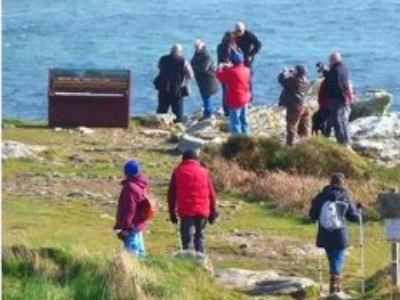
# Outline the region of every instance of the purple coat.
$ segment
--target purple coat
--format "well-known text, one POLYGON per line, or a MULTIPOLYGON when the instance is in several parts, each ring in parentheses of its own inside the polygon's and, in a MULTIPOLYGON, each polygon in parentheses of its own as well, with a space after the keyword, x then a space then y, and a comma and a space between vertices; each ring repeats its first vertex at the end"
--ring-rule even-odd
POLYGON ((149 185, 147 177, 140 175, 138 177, 130 178, 122 181, 122 188, 119 199, 118 203, 118 207, 116 217, 116 223, 114 227, 115 230, 122 230, 127 231, 133 229, 137 231, 144 231, 146 224, 139 216, 139 212, 138 207, 140 206, 140 202, 144 200, 149 185))

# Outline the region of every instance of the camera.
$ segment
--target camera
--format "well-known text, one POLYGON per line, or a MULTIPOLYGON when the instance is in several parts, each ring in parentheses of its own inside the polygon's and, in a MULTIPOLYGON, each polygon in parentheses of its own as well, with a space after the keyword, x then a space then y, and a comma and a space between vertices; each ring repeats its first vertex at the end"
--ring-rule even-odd
POLYGON ((320 74, 321 73, 324 71, 325 67, 323 62, 317 62, 316 65, 317 70, 320 74))

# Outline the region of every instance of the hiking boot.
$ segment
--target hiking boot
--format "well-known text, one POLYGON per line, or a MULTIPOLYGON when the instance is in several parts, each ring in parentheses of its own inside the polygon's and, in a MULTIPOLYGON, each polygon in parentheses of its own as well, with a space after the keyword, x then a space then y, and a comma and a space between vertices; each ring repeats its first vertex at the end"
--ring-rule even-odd
POLYGON ((340 275, 334 274, 330 276, 330 286, 329 290, 330 294, 337 293, 339 293, 341 290, 340 279, 340 275))

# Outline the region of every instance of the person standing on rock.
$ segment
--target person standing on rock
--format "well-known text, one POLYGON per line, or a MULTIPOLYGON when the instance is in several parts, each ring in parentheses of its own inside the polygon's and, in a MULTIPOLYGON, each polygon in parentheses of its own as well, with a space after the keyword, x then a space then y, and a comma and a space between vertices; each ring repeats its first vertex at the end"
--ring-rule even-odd
POLYGON ((158 91, 158 104, 157 113, 168 113, 170 106, 171 108, 176 117, 175 122, 179 123, 183 122, 184 117, 183 98, 189 95, 189 82, 194 76, 192 68, 189 62, 183 57, 183 47, 179 44, 174 44, 170 54, 161 57, 158 64, 159 72, 158 76, 155 78, 154 83, 155 87, 158 91))
MULTIPOLYGON (((247 29, 245 23, 240 21, 235 26, 234 31, 236 43, 243 53, 245 61, 244 60, 245 66, 251 69, 251 78, 253 75, 253 71, 252 66, 255 57, 261 49, 262 44, 256 35, 252 32, 247 29)), ((250 82, 250 89, 252 94, 252 82, 250 82)), ((252 95, 250 100, 252 102, 252 95)))
POLYGON ((348 126, 350 113, 350 107, 353 97, 350 84, 348 70, 345 64, 343 63, 341 55, 339 52, 333 52, 329 58, 330 64, 329 68, 325 68, 321 62, 317 64, 325 78, 325 91, 329 106, 330 116, 336 139, 339 144, 350 147, 350 139, 348 126))
MULTIPOLYGON (((237 51, 237 47, 235 39, 235 36, 233 32, 227 31, 224 35, 221 42, 218 46, 217 49, 218 65, 230 63, 230 56, 232 52, 233 51, 237 51)), ((229 115, 229 109, 227 105, 226 94, 226 85, 222 83, 222 105, 224 114, 227 118, 229 115)))
POLYGON ((131 160, 125 163, 124 168, 125 180, 122 181, 122 188, 119 199, 116 217, 116 222, 114 228, 118 237, 122 240, 127 251, 139 256, 145 256, 146 252, 144 243, 143 232, 146 226, 146 221, 142 216, 142 208, 148 192, 149 183, 147 177, 140 172, 140 163, 135 160, 131 160))
POLYGON ((216 196, 211 178, 206 168, 202 166, 198 158, 197 153, 193 150, 188 150, 183 153, 182 161, 173 172, 170 182, 168 193, 168 204, 170 217, 170 221, 174 224, 178 224, 178 216, 180 221, 180 232, 181 242, 183 250, 189 250, 193 242, 195 251, 204 253, 204 230, 208 221, 212 225, 218 216, 216 196))
POLYGON ((248 106, 251 97, 250 86, 251 77, 250 70, 244 64, 244 56, 240 52, 232 51, 230 59, 230 63, 220 64, 217 70, 216 74, 220 82, 226 85, 227 95, 227 105, 229 109, 230 131, 234 134, 250 134, 250 127, 248 119, 248 106))
POLYGON ((291 147, 293 146, 297 135, 304 138, 310 137, 311 131, 311 122, 310 111, 305 102, 305 97, 310 87, 310 83, 306 76, 306 72, 303 65, 296 65, 293 70, 285 69, 279 74, 278 79, 279 82, 283 88, 282 92, 280 96, 279 105, 286 108, 286 119, 287 127, 286 142, 287 146, 291 147))
POLYGON ((203 102, 203 119, 211 118, 212 114, 212 103, 213 97, 218 91, 218 83, 215 74, 215 66, 205 44, 202 40, 199 39, 195 41, 194 46, 195 52, 193 57, 191 63, 203 102))
POLYGON ((334 173, 331 177, 329 186, 327 186, 313 199, 309 215, 311 219, 318 222, 317 247, 324 248, 329 262, 330 278, 330 293, 341 292, 340 280, 345 260, 345 250, 349 245, 349 236, 347 228, 346 221, 357 222, 361 219, 359 210, 363 207, 361 204, 354 205, 349 194, 344 187, 344 175, 340 173, 334 173))

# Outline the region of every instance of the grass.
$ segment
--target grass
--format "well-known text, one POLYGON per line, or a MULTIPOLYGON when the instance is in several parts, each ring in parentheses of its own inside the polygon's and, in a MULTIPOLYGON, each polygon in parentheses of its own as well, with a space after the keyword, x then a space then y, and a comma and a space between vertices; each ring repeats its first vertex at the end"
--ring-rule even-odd
MULTIPOLYGON (((82 198, 72 199, 65 196, 35 196, 27 193, 28 183, 38 190, 47 186, 47 175, 57 172, 62 174, 60 185, 72 179, 89 186, 98 179, 106 190, 109 176, 120 177, 122 164, 128 157, 135 157, 142 161, 144 172, 151 177, 152 191, 164 206, 155 219, 151 221, 145 234, 146 245, 151 255, 144 261, 135 266, 147 274, 138 291, 150 299, 248 299, 247 297, 226 291, 212 282, 211 278, 195 265, 173 259, 168 255, 178 249, 176 229, 166 221, 165 194, 170 174, 180 158, 169 153, 173 146, 164 141, 149 139, 139 134, 141 128, 136 124, 129 130, 96 130, 95 135, 85 136, 75 133, 57 132, 38 126, 29 126, 16 123, 17 127, 3 130, 3 138, 49 147, 44 161, 24 160, 8 160, 3 167, 3 182, 6 187, 12 185, 15 180, 22 180, 18 193, 5 191, 3 195, 3 244, 8 247, 21 244, 32 250, 50 246, 69 258, 69 266, 77 273, 68 273, 67 280, 60 280, 51 270, 59 268, 50 262, 49 270, 37 273, 24 259, 10 257, 3 261, 3 293, 6 299, 114 299, 118 293, 114 290, 100 298, 99 282, 103 282, 112 268, 116 253, 120 252, 122 247, 112 231, 116 206, 82 198), (88 164, 71 161, 69 157, 77 153, 90 159, 88 164)), ((219 196, 221 204, 228 204, 227 208, 222 208, 218 227, 208 226, 206 246, 216 268, 225 267, 239 267, 257 270, 274 269, 286 275, 292 274, 318 279, 318 265, 315 259, 296 257, 286 253, 291 248, 314 243, 315 225, 306 222, 301 212, 307 211, 311 195, 326 182, 315 176, 298 176, 293 172, 268 172, 264 174, 245 171, 237 164, 209 160, 209 164, 220 192, 219 196), (242 249, 231 241, 237 232, 254 231, 260 236, 250 239, 249 247, 242 249), (265 256, 272 250, 277 250, 278 255, 273 257, 265 256), (258 246, 265 247, 265 253, 255 253, 258 246), (300 184, 299 193, 294 193, 293 184, 300 184), (262 183, 262 176, 266 176, 266 184, 262 183), (259 182, 249 188, 251 182, 259 182)), ((367 274, 372 275, 388 262, 383 253, 389 253, 388 244, 383 241, 382 225, 378 221, 366 224, 367 274)), ((351 288, 359 281, 359 250, 356 245, 350 252, 346 269, 345 286, 351 288)), ((384 181, 388 186, 398 184, 398 168, 388 170, 380 168, 374 174, 377 181, 384 181)), ((369 181, 362 185, 356 178, 351 184, 351 190, 361 189, 370 194, 369 181)), ((351 234, 356 244, 358 226, 351 226, 351 234)), ((279 155, 273 159, 279 162, 279 155)))

